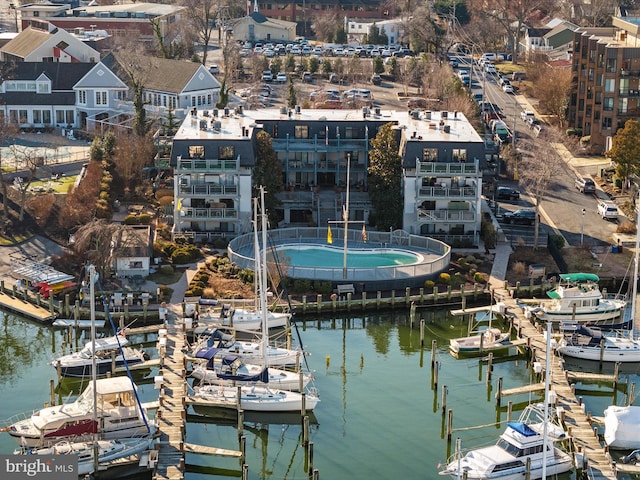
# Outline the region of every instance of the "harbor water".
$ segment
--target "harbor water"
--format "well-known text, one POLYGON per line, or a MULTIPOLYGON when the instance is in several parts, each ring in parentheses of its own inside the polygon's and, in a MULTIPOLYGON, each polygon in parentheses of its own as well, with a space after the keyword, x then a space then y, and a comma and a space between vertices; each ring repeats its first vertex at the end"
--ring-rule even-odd
MULTIPOLYGON (((491 380, 487 381, 487 363, 478 358, 456 359, 448 353, 448 339, 468 334, 466 320, 450 316, 447 311, 419 308, 412 328, 408 311, 399 310, 356 315, 299 319, 298 326, 321 399, 311 419, 310 440, 313 444, 313 467, 322 479, 432 479, 451 454, 456 438, 460 437, 463 449, 493 444, 506 425, 508 400, 513 402, 515 418, 527 402, 542 400, 537 393, 505 398, 501 409, 497 407, 495 397, 497 381, 502 376, 504 389, 525 385, 538 380, 524 358, 494 359, 491 380), (447 409, 453 411, 453 433, 451 443, 446 438, 447 409), (420 345, 420 319, 425 321, 424 345, 420 345), (446 393, 446 406, 443 412, 443 389, 446 393), (431 352, 433 339, 436 343, 435 356, 431 352)), ((5 313, 0 319, 0 418, 7 419, 17 414, 42 407, 50 398, 50 381, 56 379, 55 369, 48 364, 54 353, 60 351, 66 333, 5 313)), ((299 416, 295 415, 253 416, 247 414, 244 424, 249 479, 309 479, 309 457, 301 443, 302 435, 299 416)), ((186 442, 228 449, 239 449, 237 422, 226 412, 190 408, 187 415, 186 442)), ((209 455, 187 454, 185 479, 189 480, 239 478, 242 470, 237 459, 209 455)), ((620 391, 613 397, 610 386, 590 385, 580 391, 588 410, 598 416, 614 400, 620 405, 627 401, 620 391)), ((157 399, 158 390, 154 390, 153 378, 159 371, 152 369, 136 376, 143 402, 157 399)), ((77 382, 66 382, 56 386, 56 402, 73 400, 73 390, 78 388, 77 382)), ((154 335, 129 336, 132 343, 146 342, 143 347, 154 356, 154 335)), ((0 435, 0 453, 11 453, 18 446, 7 433, 0 435)), ((630 382, 636 382, 638 371, 628 371, 630 382)), ((86 332, 78 344, 88 341, 86 332)), ((567 480, 576 474, 561 476, 567 480)))

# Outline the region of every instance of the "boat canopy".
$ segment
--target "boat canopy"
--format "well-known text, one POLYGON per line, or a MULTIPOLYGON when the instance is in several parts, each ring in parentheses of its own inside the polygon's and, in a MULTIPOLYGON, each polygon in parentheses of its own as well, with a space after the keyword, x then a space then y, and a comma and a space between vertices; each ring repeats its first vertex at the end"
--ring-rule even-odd
POLYGON ((538 433, 532 429, 526 424, 522 422, 507 422, 507 426, 511 428, 518 433, 519 433, 526 437, 536 436, 538 433))
POLYGON ((560 279, 563 281, 573 283, 598 282, 600 281, 598 275, 590 273, 569 273, 567 274, 560 274, 560 279))

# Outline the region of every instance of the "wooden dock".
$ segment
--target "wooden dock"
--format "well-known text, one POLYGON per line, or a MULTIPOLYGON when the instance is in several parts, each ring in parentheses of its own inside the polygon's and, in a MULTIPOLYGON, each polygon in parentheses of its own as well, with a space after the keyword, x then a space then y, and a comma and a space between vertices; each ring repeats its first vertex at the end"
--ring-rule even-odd
POLYGON ((243 454, 239 451, 193 444, 185 442, 186 430, 187 402, 186 359, 183 352, 186 342, 186 326, 183 321, 174 320, 160 330, 158 339, 162 381, 160 386, 159 405, 156 418, 158 424, 159 436, 157 456, 157 461, 153 475, 153 480, 183 480, 185 471, 185 453, 194 453, 236 457, 241 458, 243 454))
POLYGON ((0 292, 0 306, 5 309, 19 314, 26 317, 37 321, 41 323, 48 323, 54 321, 55 315, 51 310, 34 304, 15 296, 0 292))
MULTIPOLYGON (((584 454, 588 461, 589 479, 617 479, 615 466, 611 462, 611 458, 600 441, 589 416, 585 410, 585 406, 577 399, 573 388, 568 379, 569 375, 565 372, 563 360, 556 356, 555 352, 551 352, 550 379, 550 389, 556 394, 556 406, 562 408, 564 423, 572 439, 574 451, 584 454)), ((494 294, 504 302, 511 312, 516 312, 513 325, 518 329, 519 337, 525 339, 532 353, 532 360, 540 363, 546 371, 546 340, 542 330, 542 325, 537 327, 530 322, 536 319, 527 319, 507 290, 496 290, 494 294)), ((496 394, 496 397, 507 394, 524 393, 540 388, 540 384, 508 390, 496 394)), ((574 374, 574 379, 581 378, 574 374)))
POLYGON ((185 344, 184 324, 173 320, 166 328, 166 336, 162 335, 159 339, 159 346, 162 369, 161 367, 162 384, 160 388, 159 407, 156 417, 159 431, 158 452, 158 459, 153 476, 154 480, 184 480, 185 464, 184 443, 186 428, 186 413, 185 398, 187 386, 185 375, 185 364, 182 350, 185 344))

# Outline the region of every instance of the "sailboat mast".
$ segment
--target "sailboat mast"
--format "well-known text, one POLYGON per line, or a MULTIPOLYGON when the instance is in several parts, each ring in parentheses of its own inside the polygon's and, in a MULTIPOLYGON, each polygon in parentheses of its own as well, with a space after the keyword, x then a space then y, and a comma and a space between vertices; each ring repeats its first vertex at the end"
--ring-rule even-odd
MULTIPOLYGON (((95 289, 96 273, 94 264, 88 266, 89 272, 90 309, 92 350, 92 366, 91 370, 92 374, 93 402, 93 407, 92 411, 94 424, 97 428, 98 421, 97 416, 97 370, 96 347, 96 331, 95 320, 96 316, 95 303, 95 289)), ((94 471, 98 471, 98 462, 97 433, 93 433, 93 438, 94 442, 93 449, 93 455, 94 471)))
POLYGON ((267 317, 268 313, 266 292, 267 286, 267 259, 266 255, 267 237, 266 233, 267 229, 267 222, 265 208, 265 196, 264 187, 261 185, 260 190, 261 215, 262 243, 261 268, 259 269, 260 275, 260 297, 262 320, 262 345, 265 369, 268 365, 268 326, 267 317))
MULTIPOLYGON (((636 231, 635 253, 634 272, 633 279, 633 283, 631 303, 631 322, 632 332, 633 338, 638 338, 638 335, 636 333, 637 329, 636 322, 636 303, 637 295, 638 273, 639 267, 638 265, 640 245, 640 232, 636 231)), ((638 210, 638 215, 636 225, 640 227, 640 202, 636 207, 638 210)), ((639 203, 640 201, 640 192, 639 194, 639 203)))
POLYGON ((546 480, 547 450, 548 424, 549 408, 549 393, 550 383, 551 367, 550 363, 551 359, 551 347, 552 325, 552 321, 547 321, 546 355, 545 360, 546 364, 545 375, 544 411, 543 440, 543 453, 542 476, 542 480, 546 480))

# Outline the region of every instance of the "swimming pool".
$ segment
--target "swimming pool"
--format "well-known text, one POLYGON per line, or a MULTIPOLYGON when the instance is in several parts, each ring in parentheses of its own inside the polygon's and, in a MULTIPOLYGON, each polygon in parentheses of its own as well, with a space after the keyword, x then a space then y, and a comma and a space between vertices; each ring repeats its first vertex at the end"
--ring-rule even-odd
MULTIPOLYGON (((335 285, 353 283, 357 290, 382 290, 424 286, 425 280, 434 279, 449 267, 451 247, 445 243, 435 239, 398 230, 382 232, 371 230, 368 234, 368 240, 364 243, 360 230, 353 229, 346 232, 347 242, 347 269, 343 266, 344 244, 344 231, 336 229, 332 246, 327 243, 327 230, 320 227, 299 227, 269 230, 268 235, 268 249, 275 249, 278 266, 274 265, 274 255, 268 255, 269 268, 280 268, 283 275, 293 280, 328 281, 335 285)), ((241 268, 254 269, 254 238, 252 233, 233 238, 229 243, 227 251, 230 260, 241 268)))
MULTIPOLYGON (((344 249, 339 247, 320 245, 283 244, 275 247, 277 261, 289 266, 304 267, 344 268, 344 249)), ((347 254, 347 268, 372 268, 416 264, 424 257, 420 254, 408 251, 390 248, 349 248, 347 254)))

